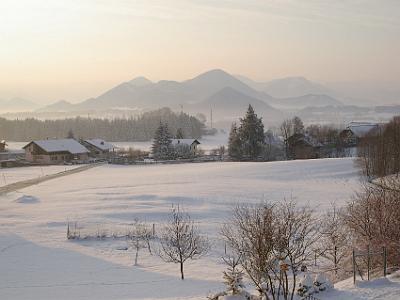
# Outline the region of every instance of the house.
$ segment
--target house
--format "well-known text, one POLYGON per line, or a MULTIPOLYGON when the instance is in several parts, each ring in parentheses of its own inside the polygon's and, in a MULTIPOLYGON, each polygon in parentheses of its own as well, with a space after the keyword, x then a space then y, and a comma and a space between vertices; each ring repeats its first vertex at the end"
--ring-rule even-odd
POLYGON ((376 123, 360 122, 352 122, 345 128, 347 129, 342 130, 339 135, 339 140, 341 144, 342 145, 346 147, 353 147, 357 145, 360 139, 364 137, 369 133, 374 130, 375 130, 379 129, 380 125, 381 124, 376 123))
POLYGON ((114 151, 115 146, 107 142, 102 139, 88 139, 86 140, 82 140, 81 143, 83 145, 90 151, 90 156, 96 158, 104 159, 109 158, 114 151))
POLYGON ((42 164, 58 164, 68 162, 84 162, 88 161, 89 150, 77 141, 73 139, 47 139, 45 140, 41 140, 33 141, 22 148, 25 150, 25 157, 28 162, 42 164))
POLYGON ((196 155, 197 151, 197 148, 200 143, 197 139, 172 139, 172 145, 176 148, 182 145, 184 145, 188 146, 192 155, 196 155))
POLYGON ((313 159, 321 157, 321 149, 322 145, 310 136, 305 134, 298 133, 291 136, 287 139, 288 150, 288 154, 289 158, 296 159, 313 159))
POLYGON ((6 149, 7 144, 6 144, 5 140, 1 140, 0 143, 0 152, 4 152, 6 149))

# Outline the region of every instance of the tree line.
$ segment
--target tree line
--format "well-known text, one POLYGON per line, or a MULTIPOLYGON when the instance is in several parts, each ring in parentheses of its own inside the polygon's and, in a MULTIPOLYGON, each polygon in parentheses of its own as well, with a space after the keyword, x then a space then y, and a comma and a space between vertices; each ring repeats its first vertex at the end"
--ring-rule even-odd
POLYGON ((306 127, 298 116, 286 120, 277 128, 264 131, 263 119, 258 117, 250 104, 244 117, 240 119, 239 124, 233 123, 230 132, 228 146, 228 153, 231 159, 236 161, 247 160, 253 160, 268 161, 273 160, 296 159, 296 157, 293 153, 296 146, 295 144, 298 140, 292 137, 303 139, 311 145, 315 145, 316 157, 339 157, 348 156, 348 145, 344 144, 340 137, 341 130, 333 125, 317 125, 313 124, 306 127))
POLYGON ((176 113, 167 107, 161 109, 144 113, 138 117, 107 119, 78 117, 74 118, 51 120, 26 119, 20 120, 19 119, 11 120, 0 118, 0 135, 1 139, 25 142, 25 141, 52 138, 65 138, 73 133, 75 138, 102 138, 108 141, 150 141, 153 137, 155 132, 161 121, 167 124, 172 132, 177 132, 179 128, 181 135, 188 138, 199 138, 205 133, 205 125, 195 117, 185 113, 176 113))
POLYGON ((358 150, 359 162, 365 175, 371 179, 375 177, 379 177, 399 173, 400 169, 400 116, 395 117, 388 123, 370 131, 360 142, 358 146, 358 150))

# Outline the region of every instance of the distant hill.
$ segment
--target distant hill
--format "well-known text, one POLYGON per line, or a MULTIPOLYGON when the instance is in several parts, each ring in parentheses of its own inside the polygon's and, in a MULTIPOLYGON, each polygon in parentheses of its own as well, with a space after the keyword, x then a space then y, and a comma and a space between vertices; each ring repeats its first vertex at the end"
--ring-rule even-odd
POLYGON ((199 98, 201 99, 205 99, 210 96, 227 87, 232 88, 237 91, 247 95, 261 100, 268 101, 272 99, 272 97, 266 93, 258 91, 244 83, 238 79, 224 71, 219 69, 215 69, 204 73, 192 79, 183 82, 187 90, 188 90, 199 98))
POLYGON ((20 98, 13 98, 9 100, 1 100, 0 98, 0 111, 5 112, 23 112, 32 111, 37 108, 39 107, 39 105, 29 100, 24 99, 20 98))
POLYGON ((67 112, 72 110, 74 106, 74 105, 64 100, 61 100, 54 103, 38 109, 35 111, 40 112, 48 112, 46 111, 55 112, 67 112))
POLYGON ((189 106, 189 110, 196 112, 201 112, 208 115, 212 109, 213 116, 216 120, 237 119, 243 116, 247 109, 249 104, 252 105, 258 115, 263 117, 266 123, 275 122, 283 119, 283 113, 269 105, 263 101, 245 94, 230 87, 226 87, 212 95, 203 101, 189 106))
POLYGON ((137 77, 130 81, 128 82, 132 85, 137 86, 144 86, 148 85, 153 84, 153 82, 146 78, 142 76, 138 77, 137 77))
POLYGON ((318 83, 313 82, 303 77, 289 77, 278 79, 273 80, 265 82, 257 82, 250 79, 244 76, 238 75, 237 77, 242 81, 253 88, 267 93, 276 98, 290 98, 302 96, 310 94, 325 94, 335 98, 336 93, 328 88, 318 83))
POLYGON ((340 101, 334 98, 327 95, 307 94, 307 95, 296 97, 278 99, 273 102, 275 106, 281 108, 300 109, 308 107, 314 107, 337 106, 343 106, 344 104, 340 101))

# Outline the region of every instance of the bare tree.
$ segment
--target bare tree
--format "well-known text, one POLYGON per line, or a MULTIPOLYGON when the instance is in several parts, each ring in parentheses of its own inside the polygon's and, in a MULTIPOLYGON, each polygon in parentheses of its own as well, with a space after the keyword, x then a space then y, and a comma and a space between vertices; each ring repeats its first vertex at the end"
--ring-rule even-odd
POLYGON ((286 119, 288 120, 284 120, 280 127, 280 129, 282 136, 284 140, 285 151, 286 159, 288 159, 289 155, 289 146, 288 139, 294 134, 293 129, 293 121, 290 119, 286 119))
POLYGON ((139 221, 139 219, 135 219, 131 229, 128 233, 128 237, 131 242, 132 246, 135 250, 135 258, 134 265, 137 266, 138 264, 138 258, 140 249, 144 248, 148 248, 150 255, 151 253, 150 240, 151 236, 151 232, 148 226, 144 223, 139 221))
POLYGON ((268 299, 279 299, 280 295, 285 299, 293 299, 296 285, 297 275, 303 265, 307 265, 313 256, 313 246, 318 237, 318 233, 312 211, 308 208, 297 208, 293 202, 285 202, 280 204, 263 203, 255 206, 237 206, 234 211, 232 222, 223 227, 222 234, 236 255, 241 257, 240 263, 243 269, 256 287, 261 297, 268 299))
POLYGON ((321 236, 318 243, 318 248, 317 250, 320 256, 330 262, 329 269, 334 272, 334 276, 338 279, 338 272, 346 258, 349 257, 351 239, 346 226, 345 226, 342 214, 342 210, 337 208, 333 203, 330 209, 322 216, 320 232, 321 236))
POLYGON ((273 269, 275 260, 274 251, 274 205, 266 202, 261 205, 251 206, 242 205, 235 208, 233 215, 232 223, 224 225, 222 229, 222 234, 230 247, 241 260, 241 265, 250 279, 252 280, 261 296, 265 296, 269 300, 268 290, 274 295, 274 285, 275 277, 268 272, 273 269), (264 286, 266 282, 268 286, 267 292, 264 286))
POLYGON ((349 230, 348 231, 354 236, 353 240, 357 248, 364 249, 368 246, 379 250, 384 245, 389 251, 388 262, 397 265, 400 258, 398 251, 400 244, 400 180, 397 176, 390 185, 384 184, 380 184, 376 185, 372 184, 364 186, 364 190, 356 195, 352 201, 347 206, 344 212, 344 219, 349 230))
POLYGON ((161 248, 159 252, 160 257, 165 261, 180 264, 181 279, 184 280, 184 263, 189 259, 197 259, 206 254, 209 249, 209 241, 201 235, 191 219, 189 214, 182 211, 179 206, 173 206, 170 215, 169 221, 162 230, 161 241, 161 248))
POLYGON ((276 217, 277 221, 275 226, 277 227, 276 236, 276 250, 279 254, 280 258, 286 261, 291 272, 291 282, 292 288, 290 292, 287 278, 288 274, 285 270, 284 275, 285 279, 282 285, 284 287, 283 291, 285 299, 288 299, 290 294, 290 299, 293 299, 297 282, 297 276, 303 267, 307 267, 309 265, 314 253, 313 247, 319 237, 316 220, 313 215, 313 211, 307 207, 298 208, 293 201, 284 201, 277 209, 276 217))

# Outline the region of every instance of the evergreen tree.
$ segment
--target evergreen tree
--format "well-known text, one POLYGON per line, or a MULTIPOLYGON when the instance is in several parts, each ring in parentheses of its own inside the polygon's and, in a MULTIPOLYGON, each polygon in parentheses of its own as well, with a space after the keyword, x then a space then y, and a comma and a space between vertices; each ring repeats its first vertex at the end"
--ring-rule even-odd
POLYGON ((231 158, 235 160, 240 160, 242 156, 242 149, 241 151, 242 144, 240 140, 240 138, 238 130, 236 123, 233 123, 230 131, 228 149, 228 153, 231 158))
POLYGON ((182 128, 178 128, 177 131, 176 135, 176 139, 182 139, 184 138, 184 134, 182 128))
POLYGON ((169 131, 167 124, 160 122, 159 126, 156 131, 154 137, 152 148, 152 151, 154 158, 159 159, 171 159, 173 155, 172 139, 172 135, 169 131))
POLYGON ((305 130, 304 125, 302 121, 299 117, 295 116, 292 120, 293 128, 293 134, 304 134, 305 132, 305 130))
POLYGON ((71 128, 68 132, 67 137, 69 139, 74 139, 74 134, 71 128))
POLYGON ((242 145, 243 156, 252 159, 256 159, 260 155, 265 144, 264 126, 262 122, 262 118, 258 118, 256 113, 254 111, 253 106, 249 105, 247 112, 244 118, 240 120, 241 124, 239 128, 239 135, 242 145))

